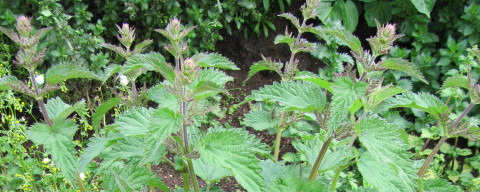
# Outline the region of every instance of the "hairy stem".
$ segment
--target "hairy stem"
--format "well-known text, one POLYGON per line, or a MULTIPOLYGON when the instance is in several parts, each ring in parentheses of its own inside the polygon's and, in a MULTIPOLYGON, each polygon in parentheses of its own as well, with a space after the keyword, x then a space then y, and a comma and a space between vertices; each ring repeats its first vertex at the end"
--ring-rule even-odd
POLYGON ((281 139, 283 131, 283 129, 279 129, 277 132, 275 141, 274 156, 274 161, 275 163, 278 162, 279 153, 280 149, 281 139))
POLYGON ((183 184, 184 192, 188 192, 190 190, 189 179, 189 174, 187 173, 182 173, 183 180, 183 184))
MULTIPOLYGON (((452 151, 456 152, 457 147, 458 143, 458 139, 460 138, 456 137, 455 140, 454 150, 452 151)), ((451 169, 453 172, 454 168, 455 162, 456 157, 453 157, 452 161, 452 165, 451 169)))
POLYGON ((313 181, 316 177, 318 170, 319 167, 327 151, 329 145, 333 138, 331 135, 323 144, 323 145, 320 151, 314 164, 308 179, 313 181))
MULTIPOLYGON (((35 80, 35 75, 33 71, 30 71, 30 78, 31 78, 35 93, 35 96, 38 104, 44 118, 44 119, 51 128, 53 125, 53 124, 47 113, 43 99, 44 98, 41 98, 37 99, 39 96, 39 90, 37 84, 35 80)), ((53 133, 53 128, 52 131, 53 133)))
MULTIPOLYGON (((434 148, 427 158, 417 174, 419 178, 420 177, 423 177, 427 170, 434 157, 438 152, 440 148, 445 142, 448 138, 448 133, 445 133, 445 134, 435 146, 434 148)), ((468 106, 456 120, 454 124, 450 129, 451 130, 455 130, 460 123, 461 121, 473 107, 476 104, 474 103, 470 103, 468 106)))

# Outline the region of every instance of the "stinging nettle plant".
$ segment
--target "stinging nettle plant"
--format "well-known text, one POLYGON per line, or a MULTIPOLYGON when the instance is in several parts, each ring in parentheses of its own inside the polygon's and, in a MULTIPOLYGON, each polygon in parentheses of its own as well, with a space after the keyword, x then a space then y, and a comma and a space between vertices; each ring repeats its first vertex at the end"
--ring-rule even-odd
MULTIPOLYGON (((478 128, 467 123, 457 126, 477 101, 473 96, 472 102, 456 120, 449 120, 449 110, 446 104, 436 97, 427 93, 413 93, 393 84, 383 85, 383 73, 388 70, 400 71, 427 83, 422 74, 414 64, 404 59, 383 57, 388 54, 394 43, 402 35, 397 35, 395 25, 390 24, 380 25, 377 21, 377 35, 366 40, 370 45, 371 50, 364 50, 359 39, 343 28, 323 28, 305 24, 308 19, 314 18, 320 4, 316 1, 307 1, 302 8, 303 22, 290 13, 279 15, 288 19, 297 30, 296 39, 289 33, 275 37, 275 43, 287 43, 292 53, 290 60, 283 65, 266 58, 252 65, 247 79, 259 71, 268 70, 274 71, 282 77, 282 81, 253 92, 243 103, 250 101, 262 102, 274 107, 262 107, 247 114, 244 124, 257 130, 274 129, 278 133, 275 142, 273 161, 281 167, 288 167, 278 160, 280 138, 283 131, 297 121, 314 121, 321 130, 313 139, 303 136, 300 142, 293 142, 301 161, 305 161, 309 168, 308 180, 320 182, 324 190, 336 190, 342 171, 355 164, 363 179, 363 188, 367 190, 390 191, 402 191, 433 190, 437 187, 447 187, 458 190, 443 180, 420 180, 440 147, 447 138, 459 136, 478 140, 478 128), (424 164, 418 171, 408 147, 405 130, 381 117, 391 109, 401 107, 421 110, 433 116, 445 130, 445 134, 427 159, 419 161, 424 164), (311 52, 314 45, 300 37, 305 32, 313 33, 328 42, 331 38, 350 49, 355 62, 346 67, 346 72, 335 74, 333 81, 326 80, 315 74, 308 72, 301 72, 296 69, 295 54, 299 52, 311 52), (333 177, 324 174, 332 172, 333 177), (359 144, 355 144, 358 138, 359 144)), ((459 79, 447 79, 443 87, 459 86, 470 90, 472 96, 478 93, 471 77, 461 77, 461 84, 459 79)), ((270 187, 275 188, 276 181, 271 183, 270 187)), ((299 190, 304 188, 296 188, 290 190, 299 190)), ((275 178, 284 181, 285 178, 275 178)))

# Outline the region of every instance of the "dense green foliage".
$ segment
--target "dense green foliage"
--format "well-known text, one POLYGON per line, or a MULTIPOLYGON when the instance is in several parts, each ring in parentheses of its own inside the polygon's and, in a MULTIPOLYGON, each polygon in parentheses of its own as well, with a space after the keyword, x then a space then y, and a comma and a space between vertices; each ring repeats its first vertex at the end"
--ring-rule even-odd
POLYGON ((331 1, 307 0, 298 11, 277 15, 293 27, 274 38, 274 44, 286 44, 291 52, 289 60, 282 62, 266 56, 251 65, 244 83, 250 81, 262 71, 272 71, 282 79, 253 91, 239 103, 228 109, 223 109, 221 96, 228 92, 226 84, 235 80, 224 71, 241 69, 228 58, 213 52, 202 52, 214 49, 214 43, 222 38, 219 31, 223 29, 231 35, 237 29, 247 37, 250 32, 267 35, 276 27, 271 20, 275 11, 285 12, 291 0, 191 1, 176 0, 112 1, 80 1, 32 0, 24 3, 17 1, 1 2, 0 45, 0 189, 7 191, 210 191, 220 191, 219 181, 233 179, 247 191, 480 191, 480 130, 476 105, 480 103, 479 67, 480 56, 477 20, 479 7, 478 1, 393 0, 345 0, 331 1), (160 164, 171 167, 183 181, 183 185, 171 189, 154 167, 160 164), (300 71, 298 54, 311 54, 325 63, 317 72, 300 71), (223 119, 226 113, 248 104, 250 109, 239 122, 245 127, 235 128, 223 119), (251 132, 274 135, 274 142, 266 142, 251 132), (363 40, 361 28, 377 32, 363 40), (284 151, 285 141, 291 141, 292 151, 284 151))

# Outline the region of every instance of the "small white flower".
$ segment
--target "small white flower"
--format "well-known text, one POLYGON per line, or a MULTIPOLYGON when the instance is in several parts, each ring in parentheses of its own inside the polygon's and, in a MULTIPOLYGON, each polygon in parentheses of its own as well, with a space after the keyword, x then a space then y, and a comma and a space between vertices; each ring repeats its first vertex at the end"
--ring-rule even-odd
POLYGON ((48 158, 44 158, 42 161, 43 164, 47 164, 50 163, 51 160, 48 158))
POLYGON ((38 85, 42 85, 44 82, 44 75, 39 75, 35 77, 35 80, 38 85))
POLYGON ((79 174, 80 179, 83 180, 85 179, 85 174, 83 172, 79 174))
POLYGON ((124 75, 120 75, 119 78, 120 83, 122 86, 126 86, 128 83, 129 82, 127 77, 124 75))

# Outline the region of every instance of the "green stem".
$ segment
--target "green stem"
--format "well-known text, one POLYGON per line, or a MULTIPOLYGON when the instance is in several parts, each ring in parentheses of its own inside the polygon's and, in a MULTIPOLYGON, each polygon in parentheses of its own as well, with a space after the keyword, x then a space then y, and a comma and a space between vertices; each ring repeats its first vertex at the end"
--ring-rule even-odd
POLYGON ((274 155, 274 161, 275 163, 278 162, 280 148, 282 133, 283 133, 283 129, 281 129, 277 131, 275 142, 274 155))
POLYGON ((195 173, 192 160, 190 159, 187 160, 188 165, 188 169, 189 169, 190 176, 192 179, 192 184, 194 188, 194 191, 196 192, 200 192, 200 191, 197 179, 195 173))
POLYGON ((175 167, 175 164, 166 157, 164 156, 162 156, 162 159, 166 161, 167 163, 173 167, 175 167))
POLYGON ((324 142, 322 147, 320 151, 314 164, 308 179, 313 181, 316 177, 318 170, 319 167, 327 151, 329 145, 332 140, 333 137, 331 136, 327 139, 328 140, 324 142))
MULTIPOLYGON (((44 119, 50 127, 53 127, 53 124, 50 118, 49 117, 44 104, 43 98, 38 98, 39 96, 39 90, 37 84, 35 80, 35 75, 33 71, 30 71, 30 78, 31 78, 35 93, 35 99, 36 99, 40 109, 44 118, 44 119)), ((53 133, 53 128, 52 131, 53 133)))
POLYGON ((206 184, 206 192, 209 192, 210 190, 211 184, 212 183, 208 182, 206 184))
POLYGON ((183 185, 184 191, 184 192, 188 192, 190 190, 189 179, 189 174, 187 173, 182 173, 183 181, 184 187, 183 185))
MULTIPOLYGON (((434 148, 427 158, 417 174, 419 178, 420 177, 423 177, 426 172, 428 169, 430 164, 433 160, 435 156, 438 152, 440 148, 445 142, 448 138, 448 133, 445 133, 445 134, 435 146, 434 148)), ((474 103, 470 103, 468 106, 456 120, 454 124, 450 129, 451 130, 455 130, 460 123, 461 121, 473 107, 476 104, 474 103)))
POLYGON ((343 169, 339 168, 338 168, 336 173, 335 174, 333 179, 332 182, 330 189, 330 191, 335 191, 337 182, 338 182, 339 177, 343 169))

